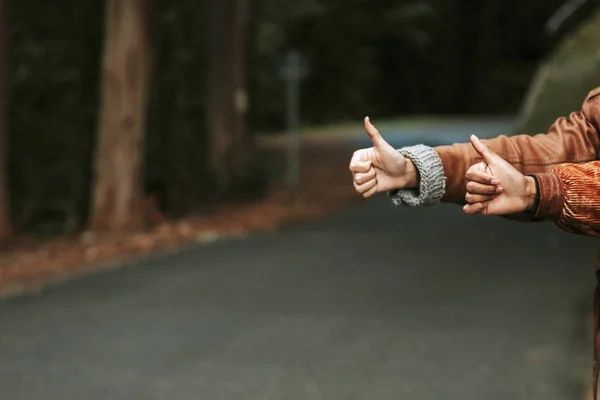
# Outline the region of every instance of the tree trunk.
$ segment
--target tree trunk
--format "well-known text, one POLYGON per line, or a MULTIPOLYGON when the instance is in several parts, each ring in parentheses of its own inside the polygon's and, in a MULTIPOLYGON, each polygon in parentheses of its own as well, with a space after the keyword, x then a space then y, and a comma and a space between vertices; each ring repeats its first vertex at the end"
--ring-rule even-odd
POLYGON ((9 238, 11 235, 11 225, 10 221, 7 166, 8 122, 8 108, 7 104, 8 92, 9 43, 5 4, 5 0, 0 0, 0 240, 9 238))
POLYGON ((209 43, 210 55, 209 86, 209 110, 208 114, 211 149, 210 167, 216 178, 217 188, 220 194, 229 191, 236 179, 243 177, 247 170, 249 150, 244 149, 249 143, 246 133, 247 100, 245 59, 246 53, 247 0, 211 0, 209 43))
POLYGON ((107 0, 105 22, 105 42, 102 77, 101 108, 95 166, 95 184, 92 208, 91 230, 132 230, 140 228, 143 222, 141 171, 141 160, 146 122, 146 115, 151 57, 151 50, 149 34, 149 5, 147 0, 107 0))

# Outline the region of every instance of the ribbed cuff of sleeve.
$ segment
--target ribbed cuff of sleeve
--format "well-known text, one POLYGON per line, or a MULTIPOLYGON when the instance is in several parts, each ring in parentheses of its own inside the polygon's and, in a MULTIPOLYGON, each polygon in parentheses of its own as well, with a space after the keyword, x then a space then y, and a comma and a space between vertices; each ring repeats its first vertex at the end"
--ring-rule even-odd
POLYGON ((539 203, 537 209, 534 214, 534 219, 546 219, 557 220, 562 211, 564 203, 564 187, 558 175, 554 173, 550 172, 548 173, 543 173, 533 174, 535 177, 539 185, 539 203))
POLYGON ((421 145, 400 148, 398 151, 413 162, 420 176, 418 189, 401 189, 388 192, 388 195, 396 206, 405 205, 412 207, 416 207, 435 204, 440 202, 445 193, 445 179, 443 166, 440 158, 437 152, 429 146, 421 145))

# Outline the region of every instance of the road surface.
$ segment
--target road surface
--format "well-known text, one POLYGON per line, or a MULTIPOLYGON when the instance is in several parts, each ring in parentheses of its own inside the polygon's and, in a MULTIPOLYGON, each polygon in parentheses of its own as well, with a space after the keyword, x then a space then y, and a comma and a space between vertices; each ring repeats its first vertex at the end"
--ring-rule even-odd
MULTIPOLYGON (((0 302, 0 400, 116 399, 304 400, 430 400, 579 399, 590 377, 589 317, 594 280, 593 269, 598 243, 593 239, 569 235, 548 224, 523 224, 490 217, 466 217, 458 206, 443 205, 421 209, 396 209, 382 196, 356 208, 295 229, 189 248, 178 254, 144 261, 134 266, 80 279, 50 289, 40 296, 25 296, 0 302)), ((402 142, 402 134, 390 132, 386 136, 396 145, 402 142)))
MULTIPOLYGON (((374 122, 386 140, 396 148, 420 143, 430 146, 446 145, 468 141, 471 134, 475 134, 481 138, 490 138, 502 134, 510 134, 514 131, 515 123, 512 118, 475 118, 468 120, 453 119, 426 120, 405 124, 399 124, 392 122, 374 122)), ((372 146, 369 138, 362 127, 349 132, 348 137, 357 147, 368 147, 372 146)))
POLYGON ((596 252, 596 241, 567 235, 546 224, 521 224, 493 218, 470 218, 462 215, 459 207, 447 205, 417 210, 395 209, 381 197, 360 207, 298 229, 190 248, 179 254, 57 286, 39 297, 25 296, 0 303, 0 399, 22 399, 244 399, 391 399, 491 399, 575 399, 588 381, 590 349, 586 334, 593 282, 592 266, 596 252))

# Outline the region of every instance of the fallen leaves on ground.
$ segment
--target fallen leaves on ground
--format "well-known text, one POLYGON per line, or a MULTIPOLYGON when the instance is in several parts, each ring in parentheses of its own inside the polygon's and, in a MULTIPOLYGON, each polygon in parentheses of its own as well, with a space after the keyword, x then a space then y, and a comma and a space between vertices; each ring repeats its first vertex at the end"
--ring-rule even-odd
MULTIPOLYGON (((360 200, 353 188, 348 164, 352 151, 347 146, 318 142, 304 145, 301 158, 301 184, 292 190, 287 189, 279 179, 274 182, 267 195, 259 201, 245 204, 221 204, 214 208, 211 212, 161 224, 149 230, 132 234, 97 234, 90 232, 49 240, 21 238, 0 254, 0 291, 10 291, 33 284, 38 285, 47 280, 97 268, 103 263, 126 260, 164 250, 173 250, 192 242, 211 242, 220 238, 239 235, 247 235, 253 232, 274 230, 283 226, 323 216, 342 209, 360 200)), ((284 169, 285 164, 284 149, 278 146, 263 149, 272 168, 284 169)))

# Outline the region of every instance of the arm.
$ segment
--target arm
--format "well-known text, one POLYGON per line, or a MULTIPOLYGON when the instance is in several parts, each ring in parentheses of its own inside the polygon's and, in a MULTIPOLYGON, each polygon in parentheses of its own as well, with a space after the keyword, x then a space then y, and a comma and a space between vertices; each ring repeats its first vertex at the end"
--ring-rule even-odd
MULTIPOLYGON (((387 192, 396 205, 422 206, 442 202, 465 204, 466 184, 465 174, 468 168, 479 162, 481 158, 468 143, 433 148, 423 145, 402 148, 396 151, 387 143, 370 123, 367 116, 365 126, 374 144, 372 148, 358 150, 354 154, 351 161, 350 169, 353 173, 355 189, 366 198, 377 192, 387 192)), ((580 111, 571 113, 568 117, 561 117, 552 125, 547 134, 507 136, 503 135, 483 142, 506 160, 520 172, 526 174, 548 172, 556 165, 564 162, 579 163, 595 160, 600 149, 600 139, 598 134, 600 123, 600 87, 589 93, 580 111)), ((519 215, 506 216, 512 219, 519 219, 519 215)))
MULTIPOLYGON (((546 134, 506 136, 502 135, 490 140, 483 140, 484 143, 524 174, 543 172, 549 172, 555 165, 566 162, 573 163, 581 163, 597 159, 597 154, 600 148, 600 142, 598 131, 600 124, 600 87, 589 93, 583 104, 581 111, 572 113, 567 117, 558 118, 546 134)), ((440 201, 463 204, 466 191, 465 173, 470 166, 480 161, 481 157, 477 154, 469 143, 441 146, 434 148, 441 160, 443 167, 443 172, 446 178, 445 192, 440 201)))
POLYGON ((539 198, 537 207, 532 211, 535 219, 547 219, 556 223, 561 229, 573 233, 600 237, 600 160, 583 164, 562 164, 554 167, 552 172, 533 174, 538 183, 538 194, 539 198))
MULTIPOLYGON (((555 165, 562 163, 581 163, 596 160, 600 149, 599 129, 600 125, 600 86, 589 93, 582 106, 582 110, 557 119, 546 134, 506 136, 502 135, 492 139, 482 141, 523 174, 550 172, 555 165)), ((388 193, 396 205, 404 204, 419 206, 440 202, 448 202, 463 205, 466 192, 466 183, 465 174, 468 168, 480 161, 481 157, 477 154, 469 143, 463 143, 432 148, 422 145, 400 149, 401 153, 411 160, 416 168, 416 177, 409 179, 414 184, 388 193)), ((529 220, 521 214, 504 216, 509 219, 529 220)))

